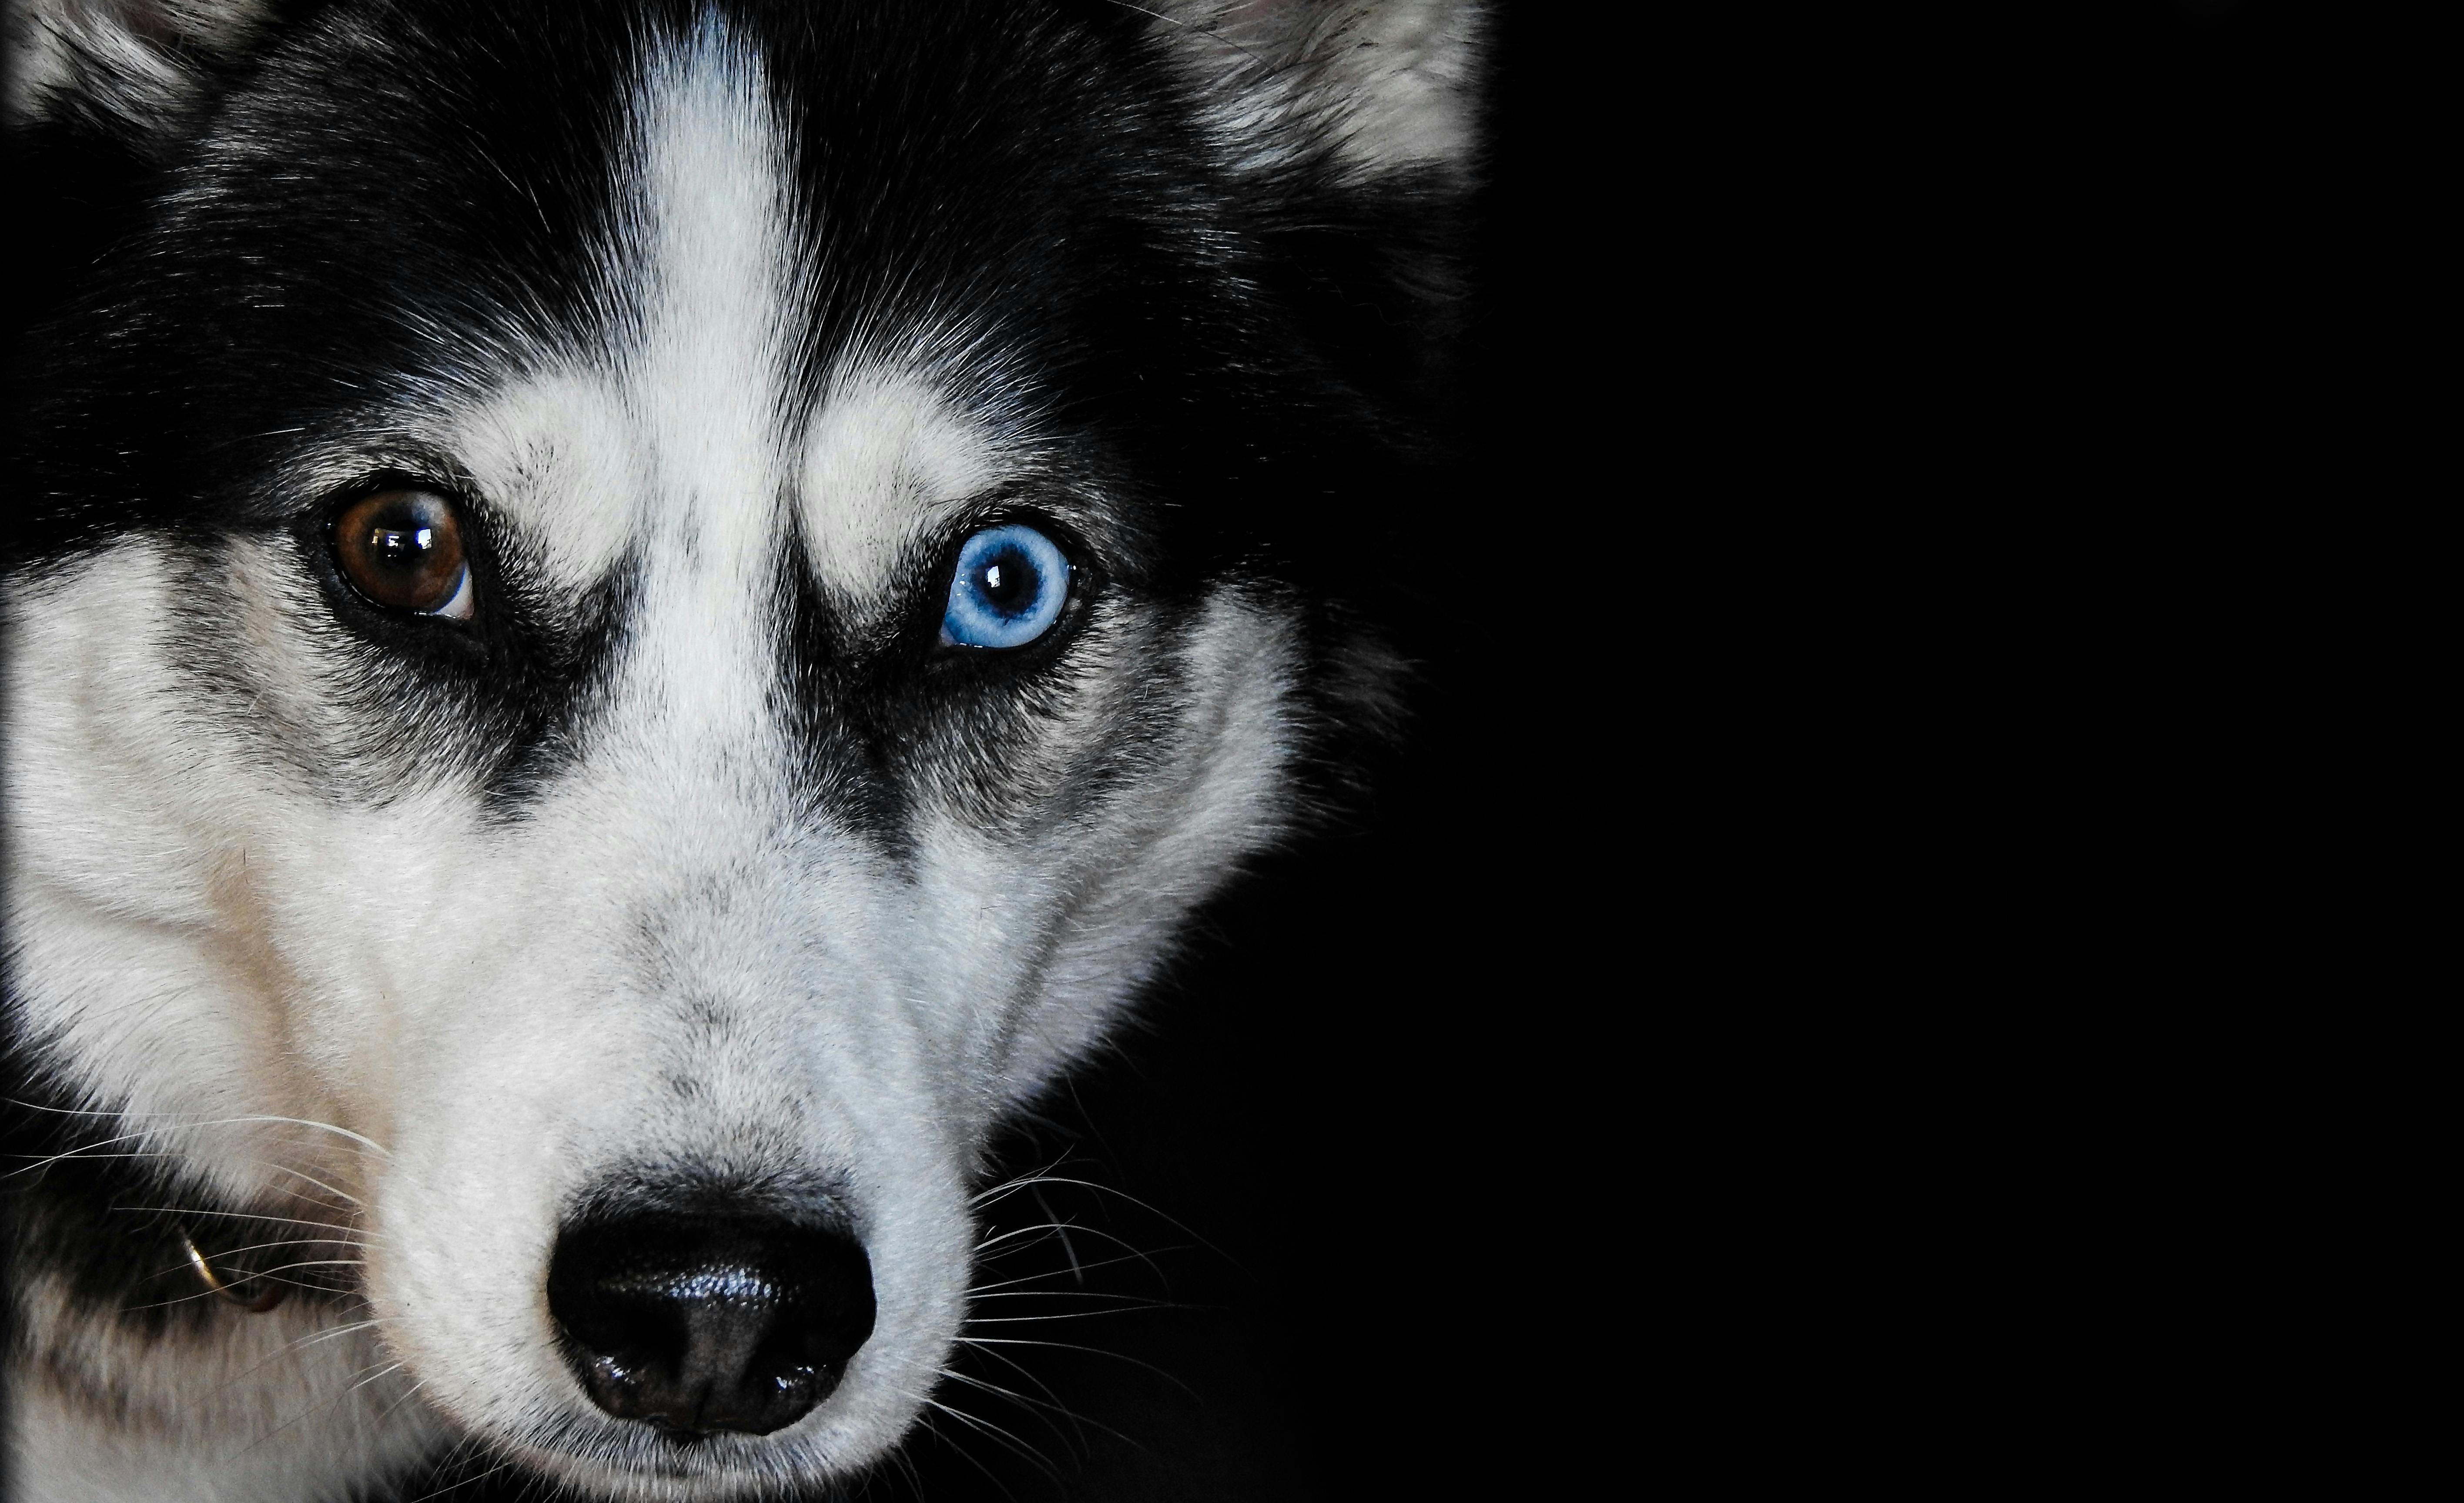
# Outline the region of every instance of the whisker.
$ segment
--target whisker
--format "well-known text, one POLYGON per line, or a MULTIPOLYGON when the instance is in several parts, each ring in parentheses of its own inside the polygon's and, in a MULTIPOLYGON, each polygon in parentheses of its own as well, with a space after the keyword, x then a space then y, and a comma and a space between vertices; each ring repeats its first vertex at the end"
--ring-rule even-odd
POLYGON ((307 1418, 340 1404, 367 1384, 402 1368, 404 1361, 396 1361, 383 1365, 341 1393, 313 1404, 289 1419, 263 1433, 239 1450, 231 1453, 226 1460, 234 1460, 264 1445, 307 1418))
POLYGON ((978 1209, 1021 1190, 1050 1176, 1052 1170, 1070 1161, 1066 1154, 1045 1168, 1030 1170, 979 1191, 969 1200, 970 1209, 978 1209))
POLYGON ((65 1161, 84 1157, 106 1158, 130 1158, 169 1156, 166 1149, 111 1155, 99 1154, 95 1150, 111 1146, 116 1144, 138 1141, 149 1136, 149 1132, 136 1132, 84 1145, 46 1157, 9 1172, 10 1177, 34 1172, 65 1161))
POLYGON ((331 1133, 356 1143, 389 1160, 393 1157, 390 1150, 363 1135, 331 1123, 317 1121, 278 1116, 263 1115, 230 1119, 228 1123, 270 1123, 304 1126, 331 1133))
MULTIPOLYGON (((1091 1318, 1102 1315, 1133 1312, 1118 1307, 1037 1316, 997 1317, 970 1316, 965 1323, 969 1327, 985 1324, 1023 1323, 1063 1320, 1076 1320, 1091 1318)), ((1163 1308, 1190 1308, 1185 1306, 1166 1306, 1163 1308)))
MULTIPOLYGON (((928 1429, 956 1454, 979 1470, 1013 1503, 1018 1503, 1017 1496, 1004 1481, 961 1445, 941 1435, 937 1426, 933 1424, 934 1416, 928 1413, 923 1416, 928 1429)), ((929 1398, 920 1398, 900 1390, 901 1396, 929 1408, 955 1415, 956 1411, 929 1398)))
POLYGON ((1125 1432, 1103 1422, 1076 1412, 1060 1404, 1050 1387, 1028 1369, 1004 1354, 987 1351, 984 1355, 1001 1360, 1045 1391, 1049 1403, 1009 1390, 946 1368, 941 1370, 945 1376, 981 1387, 1024 1405, 1051 1408, 1081 1428, 1081 1443, 1084 1444, 1083 1427, 1090 1425, 1151 1458, 1157 1456, 1153 1449, 1125 1432))
POLYGON ((1018 1405, 1053 1433, 1055 1438, 1080 1454, 1084 1453, 1086 1441, 1083 1429, 1074 1437, 1063 1432, 1054 1418, 1040 1411, 1050 1410, 1061 1418, 1079 1424, 1079 1417, 1055 1403, 1045 1403, 950 1368, 941 1368, 938 1375, 945 1381, 966 1384, 1018 1405))
POLYGON ((271 1165, 279 1172, 290 1174, 319 1187, 355 1207, 364 1209, 364 1202, 359 1198, 301 1170, 286 1165, 277 1164, 271 1165))
POLYGON ((239 1381, 253 1375, 276 1361, 323 1340, 387 1323, 379 1318, 314 1333, 286 1343, 274 1353, 227 1379, 216 1387, 218 1392, 236 1386, 239 1381))
POLYGON ((509 1460, 500 1463, 487 1471, 450 1484, 444 1488, 433 1491, 412 1501, 412 1503, 425 1503, 477 1482, 484 1481, 510 1468, 514 1464, 509 1460))
POLYGON ((1228 1258, 1222 1251, 1185 1224, 1147 1202, 1116 1187, 1089 1180, 1045 1174, 1021 1184, 1073 1186, 1114 1196, 1157 1217, 1208 1251, 1228 1258))
MULTIPOLYGON (((412 1383, 404 1394, 379 1415, 377 1423, 380 1425, 401 1406, 407 1403, 427 1385, 427 1379, 420 1379, 412 1383)), ((486 1475, 494 1475, 493 1471, 486 1475)), ((504 1470, 499 1466, 498 1470, 504 1470)), ((429 1494, 434 1496, 439 1494, 429 1494)))
MULTIPOLYGON (((219 1126, 255 1124, 291 1124, 329 1132, 357 1143, 390 1160, 391 1151, 362 1135, 337 1125, 315 1121, 272 1115, 257 1114, 221 1119, 160 1123, 49 1156, 12 1171, 11 1175, 27 1173, 118 1144, 138 1141, 162 1131, 195 1131, 219 1126)), ((106 1116, 121 1122, 145 1120, 149 1116, 171 1116, 176 1114, 103 1113, 47 1107, 12 1099, 12 1105, 62 1115, 106 1116)))
MULTIPOLYGON (((1024 1364, 1009 1355, 991 1348, 978 1348, 983 1357, 1001 1361, 1042 1389, 1056 1407, 1060 1407, 1059 1397, 1046 1383, 1024 1364)), ((1073 1414, 1073 1419, 1080 1418, 1073 1414)))
POLYGON ((1100 1229, 1070 1222, 1053 1221, 1011 1228, 988 1236, 978 1243, 975 1250, 979 1253, 1007 1241, 1040 1232, 1062 1233, 1073 1230, 1087 1231, 1094 1235, 1103 1236, 1125 1248, 1132 1248, 1133 1244, 1100 1229))
MULTIPOLYGON (((319 1236, 284 1239, 216 1251, 215 1256, 229 1257, 247 1252, 288 1247, 320 1247, 332 1245, 336 1239, 319 1236)), ((172 1268, 183 1268, 190 1266, 184 1260, 172 1268)))
MULTIPOLYGON (((1075 1282, 1083 1288, 1086 1281, 1086 1274, 1066 1226, 1057 1226, 1057 1233, 1066 1256, 1068 1260, 1075 1282)), ((1029 1188, 1038 1206, 1049 1219, 1058 1224, 1059 1218, 1044 1196, 1041 1186, 1045 1181, 1038 1180, 1030 1184, 1029 1188)))
MULTIPOLYGON (((1112 1301, 1115 1305, 1131 1308, 1179 1309, 1199 1308, 1182 1302, 1097 1290, 1028 1290, 1001 1291, 977 1295, 971 1292, 971 1298, 979 1300, 1001 1298, 1027 1298, 1112 1301)), ((1124 1257, 1115 1261, 1131 1261, 1124 1257)))
POLYGON ((350 1395, 389 1374, 402 1368, 405 1364, 403 1361, 397 1360, 351 1385, 342 1396, 346 1398, 350 1395))
POLYGON ((285 1344, 280 1353, 285 1355, 329 1340, 362 1331, 373 1329, 391 1323, 386 1318, 373 1317, 319 1331, 285 1344))
MULTIPOLYGON (((1049 1275, 1043 1274, 1033 1274, 987 1284, 975 1285, 967 1293, 972 1296, 1011 1289, 1018 1285, 1033 1283, 1049 1275)), ((1122 1255, 1087 1264, 1090 1270, 1110 1267, 1141 1259, 1129 1255, 1122 1255)), ((1067 1294, 1069 1291, 1057 1291, 1053 1294, 1067 1294)))
MULTIPOLYGON (((123 1312, 166 1309, 192 1302, 221 1298, 226 1296, 211 1289, 201 1288, 195 1292, 163 1300, 119 1306, 123 1312)), ((275 1270, 251 1276, 264 1277, 292 1289, 313 1293, 331 1294, 337 1292, 327 1286, 298 1280, 275 1277, 275 1270)), ((283 1265, 284 1269, 302 1265, 283 1265)), ((178 1272, 181 1265, 167 1272, 178 1272)))
POLYGON ((1212 28, 1195 26, 1160 11, 1125 0, 1108 0, 1108 2, 1179 29, 1192 34, 1205 36, 1210 40, 1240 53, 1256 63, 1271 76, 1282 71, 1249 49, 1221 35, 1212 28))
POLYGON ((1004 1428, 983 1419, 927 1397, 922 1402, 960 1422, 984 1432, 1000 1444, 1035 1467, 1058 1485, 1064 1480, 1049 1459, 1004 1428))
POLYGON ((1041 1346, 1097 1355, 1120 1361, 1144 1369, 1167 1380, 1194 1398, 1199 1397, 1185 1382, 1161 1367, 1125 1354, 1079 1344, 1021 1338, 974 1337, 961 1334, 956 1339, 961 1343, 978 1346, 1003 1345, 1041 1346))
MULTIPOLYGON (((1075 1229, 1114 1243, 1138 1260, 1146 1263, 1160 1280, 1168 1285, 1169 1280, 1148 1252, 1124 1239, 1101 1229, 1081 1226, 1075 1229)), ((1043 1231, 1062 1231, 1058 1225, 1017 1229, 979 1242, 977 1249, 979 1255, 997 1244, 1011 1237, 1043 1231)))
MULTIPOLYGON (((891 1453, 892 1458, 910 1484, 910 1494, 920 1499, 923 1486, 922 1475, 910 1449, 903 1447, 891 1453)), ((936 1429, 935 1433, 937 1439, 938 1433, 936 1429)))
POLYGON ((223 1210, 205 1208, 166 1206, 118 1207, 126 1211, 185 1217, 210 1216, 225 1219, 247 1219, 277 1222, 288 1226, 308 1228, 335 1232, 341 1240, 365 1237, 362 1231, 337 1223, 315 1220, 298 1216, 223 1210))

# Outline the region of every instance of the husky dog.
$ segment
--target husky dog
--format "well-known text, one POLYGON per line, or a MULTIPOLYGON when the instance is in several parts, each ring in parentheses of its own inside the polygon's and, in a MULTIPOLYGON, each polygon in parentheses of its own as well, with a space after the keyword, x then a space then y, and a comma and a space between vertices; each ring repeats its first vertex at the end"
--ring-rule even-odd
POLYGON ((686 1500, 791 1495, 861 1475, 918 1421, 966 1318, 989 1136, 1099 1042, 1231 871, 1303 822, 1351 735, 1387 716, 1397 667, 1345 593, 1423 487, 1472 142, 1480 14, 1453 0, 12 0, 10 99, 23 182, 14 235, 51 258, 25 309, 8 519, 7 926, 11 1495, 25 1500, 321 1500, 381 1496, 455 1450, 596 1496, 686 1500))

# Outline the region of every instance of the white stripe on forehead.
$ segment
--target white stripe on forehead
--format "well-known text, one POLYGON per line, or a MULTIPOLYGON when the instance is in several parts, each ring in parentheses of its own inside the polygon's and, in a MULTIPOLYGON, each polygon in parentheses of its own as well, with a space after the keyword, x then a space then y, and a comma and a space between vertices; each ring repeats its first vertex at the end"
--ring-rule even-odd
POLYGON ((799 310, 790 303, 801 257, 787 171, 789 145, 770 109, 759 59, 733 40, 706 12, 704 22, 679 49, 652 56, 635 111, 641 166, 623 258, 641 305, 640 339, 621 356, 632 419, 656 452, 664 493, 650 498, 651 529, 733 524, 775 537, 782 478, 776 458, 785 416, 784 371, 799 310))
POLYGON ((610 277, 633 311, 599 360, 559 363, 517 381, 458 423, 450 442, 487 497, 516 517, 561 588, 584 590, 628 555, 642 559, 654 585, 639 603, 646 612, 683 612, 706 626, 760 616, 775 556, 799 523, 818 576, 840 600, 857 604, 885 595, 911 544, 940 512, 993 484, 993 447, 982 426, 949 402, 918 363, 858 356, 841 363, 806 421, 789 385, 792 358, 808 317, 813 255, 799 228, 792 178, 794 146, 772 109, 760 56, 707 13, 695 32, 651 54, 634 101, 629 177, 619 197, 622 234, 610 252, 610 277))
POLYGON ((636 533, 643 567, 628 669, 692 736, 747 726, 760 719, 778 638, 770 601, 785 519, 781 435, 786 420, 784 375, 799 247, 783 155, 787 145, 771 112, 759 58, 737 46, 707 11, 691 39, 649 62, 636 111, 642 166, 624 255, 638 277, 639 340, 622 353, 622 388, 631 425, 646 440, 654 467, 636 533))

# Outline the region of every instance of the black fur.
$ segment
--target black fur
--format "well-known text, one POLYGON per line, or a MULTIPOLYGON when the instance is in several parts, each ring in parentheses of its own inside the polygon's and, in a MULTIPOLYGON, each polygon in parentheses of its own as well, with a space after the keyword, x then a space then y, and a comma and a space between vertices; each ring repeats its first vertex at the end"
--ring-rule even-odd
POLYGON ((59 1086, 41 1067, 38 1053, 15 1038, 0 1062, 0 1124, 5 1124, 8 1231, 10 1277, 52 1273, 89 1318, 117 1321, 149 1336, 201 1331, 236 1314, 207 1290, 190 1266, 184 1235, 230 1280, 272 1277, 287 1298, 334 1302, 347 1298, 352 1280, 336 1259, 346 1252, 334 1224, 322 1217, 304 1221, 298 1205, 236 1205, 185 1175, 154 1141, 139 1143, 129 1122, 59 1086))

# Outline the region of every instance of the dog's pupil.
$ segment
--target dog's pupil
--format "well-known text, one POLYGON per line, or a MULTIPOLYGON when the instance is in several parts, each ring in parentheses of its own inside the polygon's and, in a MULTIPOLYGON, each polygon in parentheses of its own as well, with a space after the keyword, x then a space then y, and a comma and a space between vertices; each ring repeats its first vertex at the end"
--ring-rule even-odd
POLYGON ((1038 593, 1038 578, 1032 567, 1021 554, 1005 551, 981 569, 980 592, 994 607, 1008 615, 1020 614, 1033 604, 1038 593))
POLYGON ((429 527, 406 528, 377 528, 371 542, 372 551, 381 564, 392 568, 418 568, 434 545, 434 530, 429 527))

